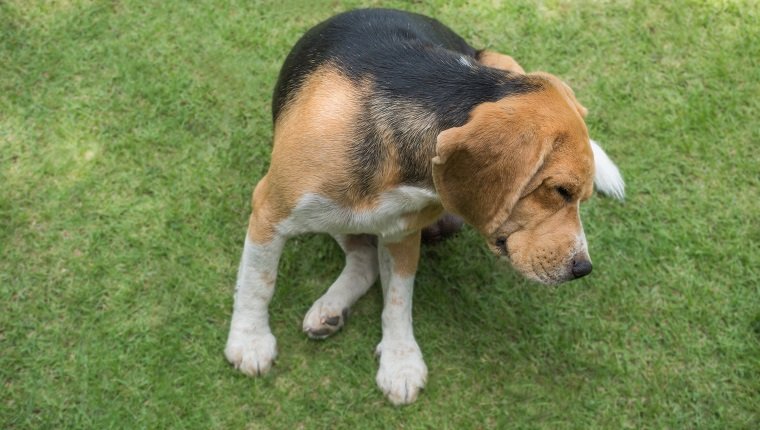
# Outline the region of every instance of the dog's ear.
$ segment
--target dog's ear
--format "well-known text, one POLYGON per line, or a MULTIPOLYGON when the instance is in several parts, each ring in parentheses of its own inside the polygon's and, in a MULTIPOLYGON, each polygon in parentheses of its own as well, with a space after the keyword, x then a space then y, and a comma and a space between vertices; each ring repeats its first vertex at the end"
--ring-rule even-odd
POLYGON ((436 155, 433 159, 433 177, 436 189, 443 205, 446 209, 460 216, 484 234, 489 235, 505 222, 529 181, 539 169, 551 145, 535 122, 521 119, 516 111, 494 103, 484 103, 474 109, 470 119, 465 125, 444 130, 437 136, 436 155))

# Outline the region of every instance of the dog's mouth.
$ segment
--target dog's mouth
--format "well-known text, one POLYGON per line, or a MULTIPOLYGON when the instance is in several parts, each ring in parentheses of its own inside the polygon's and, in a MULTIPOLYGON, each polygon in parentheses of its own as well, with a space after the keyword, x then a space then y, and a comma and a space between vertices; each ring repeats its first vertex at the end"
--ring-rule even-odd
POLYGON ((553 286, 566 282, 572 279, 572 277, 566 274, 561 270, 557 270, 552 267, 548 267, 545 263, 539 260, 534 260, 527 266, 515 264, 517 263, 510 259, 511 266, 519 273, 526 278, 530 280, 544 285, 553 286))
POLYGON ((503 235, 489 241, 489 249, 501 260, 507 262, 519 273, 526 278, 544 285, 557 285, 573 279, 566 271, 560 270, 548 264, 545 259, 522 255, 518 250, 510 249, 508 242, 509 236, 503 235))
POLYGON ((545 285, 553 286, 563 283, 571 279, 571 278, 547 267, 539 261, 538 262, 534 262, 528 270, 524 270, 517 267, 513 264, 514 267, 527 278, 545 285))

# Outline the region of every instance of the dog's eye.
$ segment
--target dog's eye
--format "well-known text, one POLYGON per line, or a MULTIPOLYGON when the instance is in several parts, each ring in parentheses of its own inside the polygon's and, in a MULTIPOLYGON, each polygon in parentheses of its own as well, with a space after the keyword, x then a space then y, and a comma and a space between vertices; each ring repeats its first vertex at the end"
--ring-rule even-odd
POLYGON ((557 186, 559 187, 556 187, 556 191, 568 202, 572 200, 572 195, 570 191, 566 188, 561 186, 557 186))

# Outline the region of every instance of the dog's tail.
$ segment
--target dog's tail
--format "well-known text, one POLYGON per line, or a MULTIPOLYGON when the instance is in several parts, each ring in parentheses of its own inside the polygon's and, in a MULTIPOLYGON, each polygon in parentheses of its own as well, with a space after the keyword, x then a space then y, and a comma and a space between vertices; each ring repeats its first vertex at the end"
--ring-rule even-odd
POLYGON ((595 172, 594 183, 599 192, 622 201, 625 195, 625 184, 618 168, 599 145, 595 140, 589 140, 593 151, 595 166, 595 172))

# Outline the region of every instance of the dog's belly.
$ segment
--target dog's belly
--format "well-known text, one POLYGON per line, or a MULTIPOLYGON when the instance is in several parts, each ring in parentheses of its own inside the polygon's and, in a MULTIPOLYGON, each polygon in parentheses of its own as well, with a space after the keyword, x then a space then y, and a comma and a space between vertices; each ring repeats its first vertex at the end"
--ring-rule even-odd
POLYGON ((358 208, 344 207, 329 198, 313 193, 303 195, 290 215, 276 226, 279 232, 288 236, 308 232, 322 232, 334 234, 374 234, 382 238, 390 239, 403 236, 422 227, 436 219, 443 212, 437 194, 431 190, 410 186, 401 186, 379 195, 373 204, 358 208))

